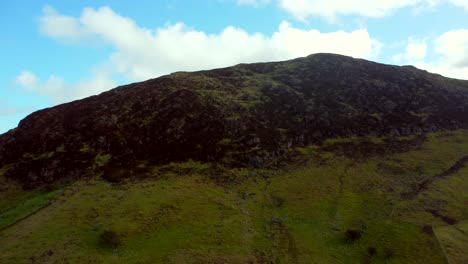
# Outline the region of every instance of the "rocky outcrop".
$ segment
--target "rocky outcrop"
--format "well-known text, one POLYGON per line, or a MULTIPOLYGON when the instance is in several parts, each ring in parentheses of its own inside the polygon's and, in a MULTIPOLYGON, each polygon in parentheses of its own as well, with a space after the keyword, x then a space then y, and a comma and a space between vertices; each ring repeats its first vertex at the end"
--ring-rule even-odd
POLYGON ((243 64, 227 68, 189 73, 181 72, 142 82, 119 87, 99 95, 35 112, 21 121, 18 127, 0 136, 0 167, 8 166, 8 176, 22 182, 28 187, 84 176, 109 167, 131 167, 141 160, 157 164, 186 160, 215 161, 230 166, 268 166, 288 156, 289 150, 328 138, 371 134, 397 136, 468 127, 468 81, 450 79, 408 66, 398 67, 332 54, 316 54, 307 57, 284 62, 243 64))

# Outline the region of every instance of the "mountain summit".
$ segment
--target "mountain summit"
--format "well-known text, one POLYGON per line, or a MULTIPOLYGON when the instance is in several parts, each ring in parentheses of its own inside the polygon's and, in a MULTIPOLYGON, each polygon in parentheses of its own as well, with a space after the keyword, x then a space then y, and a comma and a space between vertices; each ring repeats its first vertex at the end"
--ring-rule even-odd
POLYGON ((287 156, 291 149, 322 141, 327 138, 374 135, 401 136, 425 132, 468 127, 468 81, 447 78, 408 66, 394 66, 333 54, 316 54, 306 57, 282 62, 242 64, 226 68, 195 72, 179 72, 138 83, 122 86, 98 95, 35 112, 20 122, 18 127, 0 136, 0 167, 8 166, 6 175, 19 181, 27 188, 58 181, 77 178, 99 171, 135 168, 136 161, 148 161, 158 164, 188 160, 221 162, 228 166, 268 166, 287 156))

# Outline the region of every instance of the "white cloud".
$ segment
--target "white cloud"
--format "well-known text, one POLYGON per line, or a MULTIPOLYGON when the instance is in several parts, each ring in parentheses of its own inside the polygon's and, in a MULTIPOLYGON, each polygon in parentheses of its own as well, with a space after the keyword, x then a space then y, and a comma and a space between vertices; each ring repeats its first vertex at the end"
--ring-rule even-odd
POLYGON ((371 0, 328 0, 325 2, 321 0, 280 0, 280 6, 297 18, 301 20, 304 20, 311 16, 315 16, 324 17, 330 19, 334 19, 340 15, 354 15, 370 17, 382 17, 395 10, 404 7, 415 4, 420 1, 410 0, 383 0, 379 1, 371 0))
POLYGON ((422 40, 413 38, 409 38, 407 43, 406 46, 405 52, 393 56, 392 59, 394 62, 399 63, 404 61, 407 62, 413 62, 411 63, 419 62, 426 58, 427 54, 427 48, 428 48, 425 40, 422 40))
POLYGON ((453 67, 457 67, 464 68, 468 67, 468 29, 459 29, 450 31, 443 34, 435 40, 436 50, 438 53, 442 54, 448 64, 453 67))
MULTIPOLYGON (((229 26, 217 34, 209 34, 189 27, 183 23, 167 24, 156 29, 143 28, 131 19, 118 14, 108 7, 103 7, 98 9, 86 8, 79 17, 74 17, 63 15, 47 6, 44 11, 40 27, 42 33, 54 39, 78 42, 99 39, 114 48, 107 61, 102 63, 105 67, 106 73, 95 74, 92 78, 73 84, 68 83, 60 77, 52 76, 46 81, 39 83, 38 79, 31 72, 24 72, 18 76, 17 83, 29 89, 34 89, 43 94, 51 96, 58 102, 80 98, 107 90, 114 87, 115 83, 109 76, 119 74, 131 81, 140 81, 176 71, 191 71, 223 67, 241 63, 284 60, 320 52, 337 53, 361 58, 374 59, 378 57, 382 45, 376 40, 372 38, 366 29, 359 29, 352 31, 321 32, 315 29, 299 29, 287 22, 281 22, 277 31, 269 35, 258 33, 250 33, 240 28, 229 26)), ((467 79, 468 53, 468 29, 449 31, 435 39, 424 39, 408 38, 405 51, 394 56, 393 60, 398 63, 414 65, 427 70, 448 76, 467 79), (435 52, 438 57, 428 56, 429 51, 435 52)), ((432 5, 440 4, 443 0, 398 0, 396 1, 368 1, 369 8, 361 14, 377 15, 384 14, 384 10, 425 2, 432 5)), ((329 10, 327 14, 335 15, 333 5, 341 0, 330 0, 331 4, 322 7, 329 10)), ((354 12, 352 5, 346 4, 340 7, 341 13, 354 12)), ((306 5, 314 1, 303 0, 298 2, 306 5)), ((280 0, 284 3, 293 0, 280 0)))
POLYGON ((303 30, 292 27, 289 23, 284 22, 279 26, 279 31, 274 33, 271 39, 272 44, 279 53, 283 53, 285 58, 302 56, 313 53, 322 52, 335 53, 365 58, 372 58, 377 56, 380 51, 381 44, 377 41, 371 38, 367 30, 363 29, 357 30, 350 32, 338 31, 330 33, 323 33, 317 30, 303 30))
POLYGON ((460 29, 446 32, 435 39, 433 43, 434 48, 439 57, 436 61, 429 61, 416 64, 418 67, 447 76, 467 80, 468 78, 468 29, 460 29))
POLYGON ((59 39, 66 40, 76 40, 85 38, 88 34, 84 28, 82 28, 78 20, 72 17, 59 14, 55 9, 49 6, 45 6, 43 9, 43 15, 40 19, 40 31, 45 35, 59 39))
POLYGON ((424 41, 411 38, 408 40, 405 53, 398 54, 393 57, 394 61, 398 63, 409 64, 414 65, 419 68, 432 72, 441 74, 448 77, 463 79, 468 79, 468 29, 460 29, 446 32, 435 38, 430 40, 428 45, 428 41, 424 41), (432 56, 427 56, 428 50, 432 50, 432 56))
MULTIPOLYGON (((378 54, 380 45, 379 41, 373 40, 365 28, 349 32, 340 31, 324 33, 314 29, 308 30, 299 29, 286 22, 281 23, 277 31, 270 36, 259 33, 250 33, 240 28, 229 26, 217 34, 209 34, 189 27, 182 23, 170 24, 154 29, 141 28, 133 20, 118 14, 108 7, 103 7, 98 9, 86 8, 79 18, 66 17, 75 21, 79 21, 77 36, 67 34, 48 34, 46 30, 42 32, 53 38, 73 40, 78 41, 82 36, 82 32, 87 32, 89 37, 99 38, 116 49, 110 56, 107 65, 112 65, 112 72, 116 72, 124 75, 132 81, 138 81, 181 70, 191 71, 228 66, 239 63, 282 60, 308 55, 312 53, 323 52, 337 53, 364 58, 372 58, 378 54)), ((61 25, 47 25, 55 29, 61 25)), ((58 12, 52 15, 63 17, 58 12)), ((45 18, 50 13, 44 13, 45 18)), ((62 31, 56 29, 54 33, 62 31)))
MULTIPOLYGON (((62 103, 73 100, 78 99, 97 94, 115 87, 116 83, 107 75, 102 73, 98 73, 94 74, 93 78, 87 80, 83 80, 73 84, 67 83, 63 78, 53 75, 52 75, 45 81, 40 81, 32 72, 26 72, 29 75, 34 76, 35 80, 33 83, 27 82, 16 82, 21 86, 35 92, 40 95, 51 97, 55 103, 62 103)), ((17 80, 18 80, 25 76, 24 72, 18 75, 17 80)))
POLYGON ((29 71, 23 71, 16 77, 15 82, 20 85, 30 90, 34 90, 35 86, 36 87, 38 80, 37 76, 31 72, 29 71))
POLYGON ((450 0, 451 3, 456 6, 461 7, 468 11, 468 1, 466 0, 450 0))
POLYGON ((468 0, 325 0, 279 0, 279 6, 288 12, 299 20, 305 20, 310 17, 322 17, 332 21, 336 19, 336 17, 341 16, 352 15, 377 18, 386 16, 401 8, 412 7, 416 8, 431 7, 442 4, 451 4, 468 10, 468 0))
POLYGON ((408 59, 413 60, 421 60, 425 58, 426 56, 427 49, 427 45, 425 43, 421 42, 411 42, 413 43, 409 43, 406 49, 406 55, 408 59))

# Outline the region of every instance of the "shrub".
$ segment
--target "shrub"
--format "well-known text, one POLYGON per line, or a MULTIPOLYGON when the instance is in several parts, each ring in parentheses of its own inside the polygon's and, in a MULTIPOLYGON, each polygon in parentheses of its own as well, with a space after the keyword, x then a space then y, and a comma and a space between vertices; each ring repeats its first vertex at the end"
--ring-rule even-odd
POLYGON ((233 171, 228 169, 221 165, 214 163, 213 162, 208 169, 208 174, 210 179, 214 181, 217 185, 219 185, 223 186, 232 184, 238 181, 238 175, 233 171))
POLYGON ((131 171, 121 168, 112 167, 108 166, 104 171, 102 175, 102 178, 108 182, 113 183, 118 183, 129 177, 130 174, 131 176, 131 171))
POLYGON ((424 233, 432 235, 434 233, 433 230, 432 226, 428 225, 424 225, 422 229, 422 230, 424 233))
POLYGON ((120 246, 121 245, 121 241, 119 237, 116 232, 109 230, 107 230, 100 234, 99 240, 100 244, 105 247, 116 248, 120 246))
POLYGON ((368 254, 369 256, 373 256, 377 255, 377 250, 376 248, 371 246, 372 247, 368 247, 368 254))
POLYGON ((100 168, 104 166, 111 160, 112 156, 113 155, 108 154, 104 154, 100 153, 101 154, 96 155, 94 160, 95 164, 98 168, 100 168))
POLYGON ((363 231, 361 230, 352 229, 348 229, 345 233, 346 239, 351 242, 355 241, 361 238, 363 231))

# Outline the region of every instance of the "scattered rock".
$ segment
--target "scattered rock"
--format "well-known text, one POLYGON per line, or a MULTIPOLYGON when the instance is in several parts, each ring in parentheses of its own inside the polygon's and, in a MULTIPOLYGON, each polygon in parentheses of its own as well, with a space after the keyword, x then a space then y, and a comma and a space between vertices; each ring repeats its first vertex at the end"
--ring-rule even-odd
POLYGON ((277 217, 273 217, 270 221, 271 224, 276 224, 281 225, 283 224, 283 220, 282 219, 277 217))
POLYGON ((243 192, 241 194, 241 198, 244 200, 248 200, 250 197, 251 196, 247 193, 243 192))
POLYGON ((274 195, 271 197, 273 205, 276 207, 281 207, 284 203, 284 199, 280 197, 274 195))

